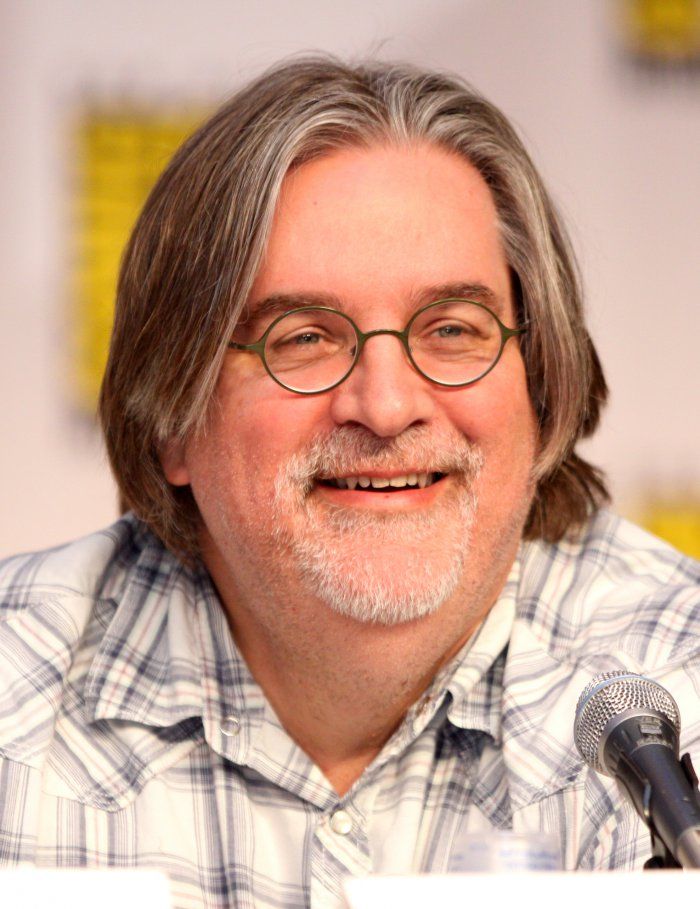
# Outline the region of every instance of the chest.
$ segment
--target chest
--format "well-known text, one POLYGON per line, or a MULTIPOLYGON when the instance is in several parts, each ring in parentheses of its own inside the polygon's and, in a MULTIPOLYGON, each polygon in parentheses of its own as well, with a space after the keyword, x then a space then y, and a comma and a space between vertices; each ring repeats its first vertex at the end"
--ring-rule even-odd
POLYGON ((10 760, 0 763, 1 796, 0 863, 13 865, 29 863, 53 867, 156 867, 166 872, 171 880, 174 905, 182 909, 230 907, 341 907, 342 881, 348 875, 445 871, 454 841, 463 832, 510 825, 511 819, 499 752, 483 739, 475 738, 471 748, 457 747, 432 732, 421 737, 410 749, 373 771, 341 801, 319 782, 315 792, 308 778, 296 781, 294 771, 277 766, 239 766, 214 753, 204 741, 156 775, 141 772, 133 788, 121 786, 121 798, 101 805, 98 791, 78 799, 58 772, 56 754, 43 771, 10 760))

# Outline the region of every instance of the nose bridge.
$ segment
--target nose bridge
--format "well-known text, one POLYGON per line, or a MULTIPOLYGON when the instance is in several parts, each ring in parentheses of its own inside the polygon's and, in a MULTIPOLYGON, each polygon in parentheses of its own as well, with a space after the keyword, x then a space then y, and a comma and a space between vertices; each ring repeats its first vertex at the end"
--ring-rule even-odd
MULTIPOLYGON (((356 365, 361 358, 366 342, 370 339, 383 335, 387 335, 392 336, 398 339, 404 352, 408 355, 408 346, 405 333, 395 329, 377 329, 366 332, 358 332, 359 338, 359 350, 356 365)), ((388 356, 389 351, 381 351, 381 357, 388 356)), ((410 359, 407 355, 407 361, 410 365, 410 359)))
POLYGON ((384 437, 398 435, 411 424, 428 420, 433 413, 434 401, 428 384, 414 369, 406 352, 406 340, 402 331, 391 329, 378 329, 364 333, 359 333, 359 353, 353 373, 336 390, 332 406, 334 417, 339 422, 356 422, 364 425, 378 435, 384 437), (379 335, 395 336, 404 350, 391 350, 392 344, 378 345, 376 350, 371 348, 363 353, 365 342, 379 335))
POLYGON ((370 338, 379 335, 388 334, 397 337, 404 344, 404 333, 398 330, 392 329, 377 329, 365 333, 361 333, 361 336, 363 344, 370 338))

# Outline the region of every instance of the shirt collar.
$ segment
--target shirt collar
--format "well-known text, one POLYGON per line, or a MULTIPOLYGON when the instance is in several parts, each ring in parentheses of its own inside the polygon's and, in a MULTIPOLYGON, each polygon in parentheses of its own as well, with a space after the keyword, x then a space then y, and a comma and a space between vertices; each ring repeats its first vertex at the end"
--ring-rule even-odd
POLYGON ((200 717, 203 723, 205 735, 213 747, 231 759, 242 760, 249 742, 248 728, 262 717, 264 705, 263 695, 234 644, 222 606, 204 567, 186 568, 137 519, 130 517, 133 528, 131 547, 116 560, 104 578, 99 593, 98 621, 104 626, 87 673, 84 690, 86 721, 119 720, 155 727, 168 727, 191 717, 200 717))
POLYGON ((425 694, 409 712, 407 719, 412 720, 414 732, 418 733, 429 723, 444 703, 446 720, 457 729, 474 730, 487 733, 496 744, 500 744, 503 691, 503 669, 505 653, 515 620, 516 598, 520 576, 520 557, 518 556, 512 566, 505 584, 498 598, 481 623, 455 657, 439 671, 425 694), (426 704, 431 704, 431 710, 426 710, 426 704), (422 715, 422 722, 416 721, 422 715))
POLYGON ((498 746, 502 740, 501 724, 505 654, 515 617, 516 597, 520 575, 520 560, 518 556, 511 569, 506 584, 495 603, 474 633, 454 658, 440 670, 424 694, 408 711, 404 721, 382 751, 377 761, 378 765, 402 751, 432 723, 448 723, 457 730, 479 731, 488 734, 498 746))
POLYGON ((453 726, 463 729, 475 729, 488 733, 496 744, 500 744, 503 688, 503 658, 511 636, 516 614, 517 595, 520 579, 520 554, 513 563, 506 582, 498 598, 455 662, 453 670, 444 683, 451 697, 446 717, 453 726))

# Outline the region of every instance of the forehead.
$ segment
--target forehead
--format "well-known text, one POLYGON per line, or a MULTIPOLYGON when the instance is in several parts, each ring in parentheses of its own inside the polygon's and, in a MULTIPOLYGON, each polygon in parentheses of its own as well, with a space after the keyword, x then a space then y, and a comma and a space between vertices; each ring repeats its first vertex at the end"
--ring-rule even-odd
POLYGON ((421 304, 431 295, 431 288, 470 287, 483 289, 482 299, 489 298, 497 309, 509 305, 510 281, 495 206, 487 185, 473 166, 457 155, 427 143, 409 146, 380 146, 344 149, 297 167, 284 179, 265 256, 249 299, 249 312, 270 303, 270 298, 310 295, 358 316, 383 307, 406 310, 421 304))

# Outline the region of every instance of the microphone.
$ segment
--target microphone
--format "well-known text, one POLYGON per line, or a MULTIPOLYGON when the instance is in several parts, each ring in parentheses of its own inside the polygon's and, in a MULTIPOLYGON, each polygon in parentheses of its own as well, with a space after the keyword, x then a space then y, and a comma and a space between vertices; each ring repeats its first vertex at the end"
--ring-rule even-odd
POLYGON ((603 673, 590 681, 578 699, 574 729, 575 744, 584 761, 598 772, 617 779, 630 798, 640 816, 651 830, 655 856, 648 867, 671 867, 700 868, 700 791, 689 753, 679 759, 680 714, 677 704, 666 689, 648 678, 623 671, 603 673))

